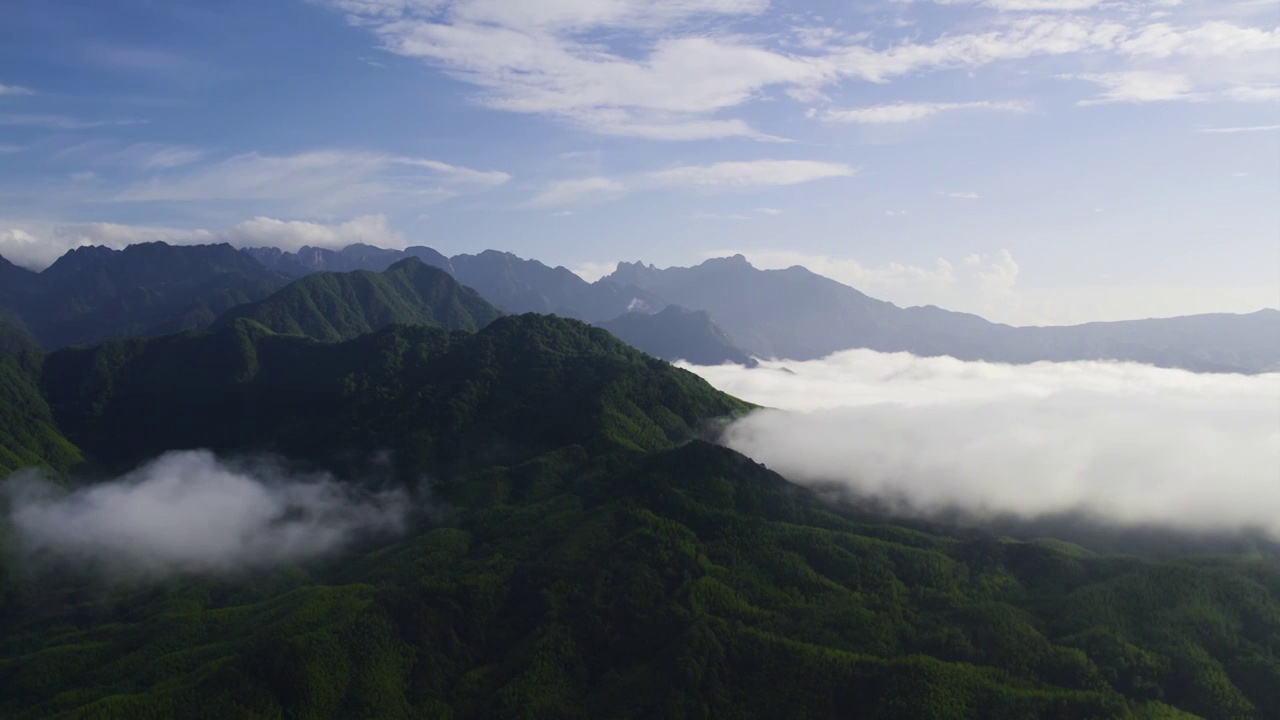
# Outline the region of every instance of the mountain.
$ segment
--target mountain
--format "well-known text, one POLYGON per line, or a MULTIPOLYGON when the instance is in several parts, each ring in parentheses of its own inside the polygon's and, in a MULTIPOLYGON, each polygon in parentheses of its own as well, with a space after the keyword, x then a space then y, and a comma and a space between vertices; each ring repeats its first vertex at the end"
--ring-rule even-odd
POLYGON ((687 310, 676 305, 670 305, 656 313, 628 313, 599 325, 630 345, 657 357, 670 361, 684 360, 697 365, 716 365, 731 363, 753 367, 757 364, 755 360, 734 345, 727 333, 704 311, 687 310))
POLYGON ((3 311, 0 311, 0 355, 27 350, 33 350, 39 348, 26 330, 15 322, 5 320, 3 311))
POLYGON ((28 269, 20 267, 12 263, 0 255, 0 299, 4 294, 19 292, 27 290, 35 280, 36 274, 28 269))
POLYGON ((103 247, 82 247, 71 251, 30 280, 29 288, 9 306, 44 348, 86 345, 126 336, 152 336, 206 326, 232 306, 264 298, 287 283, 288 277, 271 270, 228 245, 176 246, 156 242, 133 245, 118 251, 103 247))
POLYGON ((635 309, 658 310, 666 304, 658 298, 635 288, 605 283, 588 283, 564 267, 551 268, 535 260, 527 260, 510 253, 489 250, 475 255, 459 255, 449 258, 428 247, 411 247, 404 250, 391 250, 358 244, 338 250, 305 247, 294 254, 271 248, 254 248, 241 251, 266 266, 294 277, 300 277, 314 272, 383 271, 405 258, 415 257, 427 264, 450 272, 463 285, 476 289, 484 298, 504 312, 515 314, 531 312, 554 314, 590 322, 603 322, 635 309))
MULTIPOLYGON (((0 359, 0 457, 93 469, 68 481, 82 484, 177 448, 208 448, 221 453, 276 452, 295 465, 329 470, 348 486, 375 488, 368 457, 384 458, 394 477, 431 491, 400 537, 367 539, 329 558, 273 570, 104 582, 5 546, 0 558, 0 717, 273 717, 648 717, 1091 718, 1274 718, 1280 708, 1280 565, 1271 546, 1243 555, 1158 560, 1099 554, 1060 542, 1020 541, 918 521, 897 521, 802 488, 729 449, 712 445, 716 419, 750 409, 688 373, 642 354, 600 329, 569 319, 523 314, 499 318, 477 333, 397 324, 338 344, 279 334, 243 317, 217 329, 0 359)), ((87 524, 52 531, 92 532, 87 524)), ((5 524, 0 544, 16 537, 5 524)))
POLYGON ((1126 360, 1199 371, 1256 373, 1280 369, 1280 311, 1266 310, 1247 315, 1210 315, 1053 327, 1014 327, 989 322, 977 316, 929 307, 900 308, 797 266, 783 270, 757 270, 740 255, 707 261, 695 267, 660 269, 638 263, 623 263, 606 279, 614 284, 639 287, 671 303, 707 311, 727 331, 737 345, 754 356, 801 360, 816 359, 844 349, 866 348, 887 352, 905 351, 927 356, 947 355, 966 360, 1023 363, 1045 360, 1126 360))
POLYGON ((207 447, 219 451, 269 451, 316 461, 355 451, 361 457, 387 447, 401 448, 416 471, 440 471, 471 453, 517 458, 568 445, 654 450, 697 435, 702 420, 744 410, 747 406, 715 391, 698 377, 636 351, 603 330, 575 321, 531 314, 498 318, 475 334, 435 327, 391 326, 344 343, 325 344, 294 335, 278 335, 250 319, 238 318, 212 333, 190 333, 147 340, 119 340, 91 349, 58 351, 44 361, 39 383, 65 434, 90 458, 114 468, 125 467, 173 448, 207 447))
POLYGON ((346 340, 394 324, 415 324, 474 331, 497 319, 502 314, 472 289, 462 286, 445 271, 427 265, 413 257, 398 262, 383 273, 360 271, 342 273, 328 272, 309 274, 263 300, 234 307, 218 321, 218 325, 230 324, 241 318, 252 320, 277 333, 303 335, 322 341, 346 340))
POLYGON ((533 312, 559 315, 591 322, 603 322, 635 309, 656 310, 666 305, 660 298, 636 288, 610 282, 588 283, 564 267, 551 268, 535 260, 526 260, 509 253, 490 250, 476 255, 459 255, 450 259, 455 277, 466 286, 474 288, 498 308, 511 313, 533 312))
POLYGON ((338 250, 304 246, 295 253, 287 252, 274 248, 246 248, 241 251, 265 266, 293 277, 300 277, 313 272, 349 272, 359 270, 382 272, 406 258, 416 258, 428 265, 446 270, 451 270, 448 258, 431 248, 422 246, 410 247, 404 250, 385 249, 363 244, 354 244, 338 250))

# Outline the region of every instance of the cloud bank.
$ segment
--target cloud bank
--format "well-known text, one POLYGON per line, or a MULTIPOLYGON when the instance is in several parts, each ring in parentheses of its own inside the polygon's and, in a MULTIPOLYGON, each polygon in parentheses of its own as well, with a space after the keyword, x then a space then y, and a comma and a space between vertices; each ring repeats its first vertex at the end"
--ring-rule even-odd
POLYGON ((730 426, 721 441, 798 483, 819 486, 836 485, 925 514, 959 508, 983 516, 1013 514, 1028 519, 1065 512, 1083 512, 1113 523, 1166 525, 1193 530, 1259 529, 1280 540, 1280 374, 1254 376, 1206 375, 1125 363, 1079 362, 1016 366, 856 350, 805 363, 766 362, 751 371, 736 366, 688 367, 722 390, 773 409, 758 411, 730 426))
POLYGON ((330 553, 365 535, 401 531, 409 508, 408 496, 400 492, 368 493, 337 482, 327 475, 300 477, 269 461, 235 462, 218 459, 209 451, 171 452, 120 478, 67 493, 30 471, 13 476, 4 488, 9 520, 18 548, 30 558, 63 560, 104 570, 112 574, 222 573, 299 561, 330 553))

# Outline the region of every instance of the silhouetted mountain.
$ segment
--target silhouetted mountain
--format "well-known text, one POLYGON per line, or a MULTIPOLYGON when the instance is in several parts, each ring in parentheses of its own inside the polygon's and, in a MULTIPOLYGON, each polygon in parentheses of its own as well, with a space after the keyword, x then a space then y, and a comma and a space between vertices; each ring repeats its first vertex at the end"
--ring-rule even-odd
POLYGON ((25 268, 15 265, 0 255, 0 294, 28 289, 35 280, 37 274, 25 268))
POLYGON ((948 355, 962 359, 1022 363, 1044 360, 1126 360, 1199 371, 1258 372, 1280 369, 1280 311, 1266 310, 1247 315, 1220 314, 1057 327, 1014 327, 989 322, 977 316, 929 307, 898 308, 798 266, 782 270, 758 270, 740 256, 710 260, 696 267, 659 269, 637 263, 622 263, 607 279, 616 284, 633 285, 679 305, 708 311, 740 347, 756 356, 803 360, 819 358, 844 349, 865 348, 888 352, 905 351, 927 356, 948 355))
POLYGON ((264 300, 234 307, 216 325, 228 324, 240 318, 250 319, 277 333, 299 334, 323 341, 346 340, 394 324, 416 324, 475 331, 495 320, 502 314, 471 288, 463 287, 446 272, 412 257, 400 261, 381 274, 368 271, 314 273, 299 279, 264 300))
POLYGON ((10 306, 36 339, 46 348, 86 345, 126 336, 152 336, 206 326, 231 307, 265 297, 287 283, 288 277, 269 269, 228 245, 176 246, 155 242, 129 246, 119 251, 104 247, 83 247, 71 251, 33 278, 29 287, 10 306))
POLYGON ((459 255, 450 259, 455 277, 466 286, 474 288, 501 310, 512 313, 534 312, 559 315, 592 322, 603 322, 635 309, 658 310, 666 304, 660 298, 636 288, 610 282, 588 283, 564 267, 551 268, 535 260, 526 260, 509 253, 489 250, 477 255, 459 255))
POLYGON ((385 249, 363 244, 354 244, 339 250, 334 250, 305 246, 295 253, 282 251, 276 248, 249 248, 242 251, 270 268, 297 278, 313 272, 349 272, 359 270, 382 272, 398 262, 407 258, 416 258, 428 265, 451 271, 448 258, 431 248, 422 246, 411 247, 404 250, 385 249))
POLYGON ((689 310, 675 305, 669 305, 657 313, 628 313, 598 325, 629 344, 652 355, 669 361, 684 360, 697 365, 716 365, 732 363, 753 367, 758 363, 734 344, 728 334, 704 311, 689 310))

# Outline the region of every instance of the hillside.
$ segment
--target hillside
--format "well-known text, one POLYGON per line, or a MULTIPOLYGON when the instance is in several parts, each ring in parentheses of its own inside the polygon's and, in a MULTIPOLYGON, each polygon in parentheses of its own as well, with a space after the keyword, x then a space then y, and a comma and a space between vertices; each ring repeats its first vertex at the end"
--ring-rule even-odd
POLYGON ((72 250, 44 271, 29 278, 26 288, 8 304, 42 346, 52 349, 77 345, 89 345, 121 337, 158 335, 206 326, 233 306, 265 297, 287 283, 287 277, 267 268, 228 245, 172 246, 157 242, 134 245, 119 251, 103 247, 84 247, 72 250))
POLYGON ((38 349, 37 345, 25 328, 16 324, 17 318, 11 317, 8 322, 4 312, 0 310, 0 356, 14 352, 38 349))
POLYGON ((280 336, 249 320, 239 319, 214 332, 112 342, 91 350, 62 350, 46 358, 39 383, 64 433, 90 457, 112 468, 125 468, 173 448, 207 447, 219 451, 267 450, 327 465, 347 456, 359 458, 388 447, 403 448, 403 459, 413 470, 435 470, 484 455, 510 461, 568 445, 649 451, 698 435, 702 421, 739 411, 747 406, 716 391, 696 376, 644 355, 601 330, 576 321, 527 315, 499 318, 476 334, 431 327, 393 326, 342 344, 322 344, 297 336, 280 336))
POLYGON ((397 263, 382 273, 363 271, 340 273, 328 272, 309 274, 263 300, 234 307, 217 322, 218 327, 243 318, 254 321, 277 333, 302 335, 323 341, 347 340, 395 324, 432 325, 451 329, 476 331, 496 319, 502 314, 471 289, 462 286, 443 270, 428 266, 414 257, 397 263))
POLYGON ((301 467, 328 469, 351 485, 407 482, 424 504, 400 538, 368 540, 326 560, 221 576, 177 575, 151 583, 100 583, 85 568, 22 564, 8 551, 0 578, 0 715, 7 717, 641 717, 1272 718, 1280 709, 1280 564, 1272 553, 1159 562, 1131 556, 1104 556, 1064 543, 1018 541, 917 521, 904 524, 805 490, 734 452, 698 439, 714 436, 714 420, 749 409, 688 373, 639 353, 604 331, 573 320, 526 315, 499 318, 477 333, 399 324, 337 344, 278 334, 244 317, 217 329, 0 360, 1 456, 72 469, 84 453, 99 479, 176 448, 208 448, 221 453, 277 452, 301 467))
POLYGON ((905 351, 927 356, 948 355, 961 359, 1017 363, 1080 360, 1126 360, 1203 372, 1265 372, 1280 368, 1280 310, 1265 310, 1247 315, 1207 315, 1055 327, 1014 327, 992 323, 977 316, 930 307, 899 308, 798 266, 782 270, 758 270, 741 255, 707 261, 695 267, 660 269, 638 263, 623 263, 606 279, 615 285, 633 285, 673 303, 708 312, 742 349, 755 356, 801 360, 816 359, 844 349, 865 348, 887 352, 905 351))
POLYGON ((628 313, 598 325, 632 346, 660 358, 670 361, 682 360, 698 365, 716 365, 731 363, 752 367, 757 364, 755 360, 734 345, 727 333, 704 311, 690 311, 675 305, 670 305, 656 313, 628 313))

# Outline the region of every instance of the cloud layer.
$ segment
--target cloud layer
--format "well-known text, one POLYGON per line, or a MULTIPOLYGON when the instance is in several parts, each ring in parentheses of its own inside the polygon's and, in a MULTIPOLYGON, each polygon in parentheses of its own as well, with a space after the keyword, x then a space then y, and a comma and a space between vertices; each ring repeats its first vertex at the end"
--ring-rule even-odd
POLYGON ((729 427, 722 441, 797 482, 813 485, 835 484, 924 513, 959 508, 980 514, 1012 513, 1027 518, 1080 510, 1114 522, 1166 524, 1188 529, 1221 530, 1260 528, 1280 540, 1280 374, 1256 376, 1204 375, 1132 364, 1084 362, 1013 366, 857 350, 806 363, 765 363, 753 371, 734 366, 690 368, 724 391, 774 409, 759 411, 729 427))
POLYGON ((602 201, 616 198, 633 191, 668 189, 691 191, 722 191, 795 185, 824 179, 852 177, 857 169, 842 163, 802 160, 766 160, 718 162, 706 165, 691 165, 615 178, 597 176, 553 182, 528 202, 531 207, 552 207, 602 201))
MULTIPOLYGON (((1106 88, 1100 102, 1140 102, 1194 98, 1205 92, 1228 100, 1267 91, 1280 80, 1273 66, 1280 48, 1280 29, 1240 23, 1258 9, 1233 14, 1233 8, 1182 8, 1178 2, 1160 2, 1157 9, 1137 3, 1087 0, 948 0, 939 4, 974 6, 959 31, 930 32, 913 23, 875 22, 869 32, 851 33, 815 14, 800 15, 767 0, 611 0, 607 2, 460 0, 321 0, 341 11, 351 24, 370 31, 390 53, 420 60, 476 88, 476 100, 498 110, 555 117, 595 133, 665 140, 693 140, 723 137, 772 138, 740 117, 725 117, 754 102, 786 96, 798 102, 828 101, 827 94, 852 83, 888 83, 909 75, 976 69, 999 63, 1051 58, 1060 68, 1104 66, 1108 72, 1079 76, 1106 88)), ((910 108, 813 111, 812 116, 857 122, 894 122, 952 109, 1000 105, 985 98, 950 100, 926 99, 910 108)))
POLYGON ((360 535, 400 531, 409 506, 407 496, 397 492, 364 494, 327 476, 297 477, 268 462, 242 463, 222 461, 206 450, 169 453, 119 479, 65 493, 30 471, 13 476, 5 487, 9 521, 20 549, 30 556, 83 563, 114 574, 221 573, 304 560, 338 550, 360 535))

